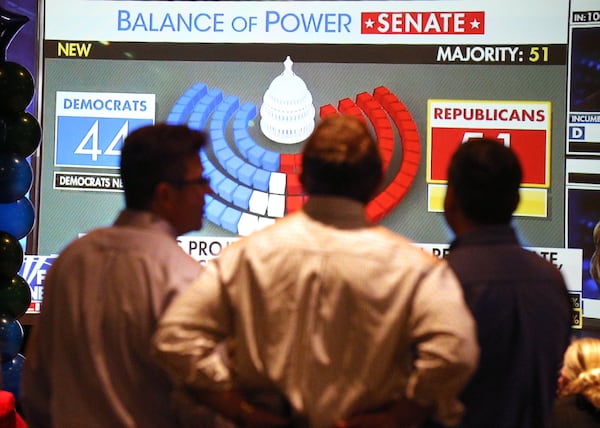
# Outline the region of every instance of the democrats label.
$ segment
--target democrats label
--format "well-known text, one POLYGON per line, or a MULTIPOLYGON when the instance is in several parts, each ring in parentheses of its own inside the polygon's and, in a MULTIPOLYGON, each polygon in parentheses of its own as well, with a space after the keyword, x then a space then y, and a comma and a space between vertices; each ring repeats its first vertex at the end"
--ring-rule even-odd
POLYGON ((111 168, 118 168, 122 144, 126 136, 132 131, 140 127, 153 124, 155 120, 155 94, 149 94, 74 92, 66 92, 58 91, 56 102, 56 121, 55 166, 111 168))
POLYGON ((121 177, 116 174, 102 174, 84 173, 62 172, 58 172, 54 171, 54 189, 88 191, 106 191, 119 192, 123 190, 122 181, 121 177))

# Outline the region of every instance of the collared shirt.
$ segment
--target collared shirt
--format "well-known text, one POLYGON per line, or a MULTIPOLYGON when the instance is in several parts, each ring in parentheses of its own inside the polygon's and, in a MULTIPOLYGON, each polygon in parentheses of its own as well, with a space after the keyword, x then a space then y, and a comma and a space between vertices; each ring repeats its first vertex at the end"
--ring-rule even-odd
POLYGON ((169 402, 172 384, 149 356, 150 340, 159 316, 172 295, 187 286, 201 272, 201 266, 177 245, 174 229, 166 222, 148 212, 123 211, 112 227, 95 230, 67 246, 50 268, 45 283, 44 298, 39 322, 34 326, 31 348, 24 367, 22 397, 26 417, 31 427, 81 428, 132 427, 158 427, 165 428, 178 426, 176 415, 169 402))
POLYGON ((504 428, 517 427, 548 427, 551 407, 556 395, 557 380, 564 352, 569 342, 571 313, 566 285, 558 269, 531 251, 522 249, 511 226, 485 226, 460 236, 452 243, 447 260, 462 284, 466 301, 472 311, 478 326, 478 339, 481 350, 480 366, 461 396, 466 407, 465 417, 460 427, 479 428, 483 426, 504 428))
POLYGON ((312 197, 303 209, 280 220, 273 225, 227 247, 219 258, 209 263, 197 281, 174 301, 161 321, 156 340, 158 359, 177 381, 201 389, 239 388, 251 392, 250 400, 265 397, 273 404, 272 394, 283 396, 295 415, 306 419, 311 428, 331 427, 336 420, 392 402, 396 398, 405 395, 424 404, 436 403, 439 418, 445 422, 455 422, 462 412, 456 396, 474 369, 478 355, 473 320, 464 302, 459 284, 447 265, 428 255, 407 240, 382 227, 368 225, 363 205, 344 198, 312 197), (219 343, 227 347, 229 359, 227 364, 219 356, 219 343))

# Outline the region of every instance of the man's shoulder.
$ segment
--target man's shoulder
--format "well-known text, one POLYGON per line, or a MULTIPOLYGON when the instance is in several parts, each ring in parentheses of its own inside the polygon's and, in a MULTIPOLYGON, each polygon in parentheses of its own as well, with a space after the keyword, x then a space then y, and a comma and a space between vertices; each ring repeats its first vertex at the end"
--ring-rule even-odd
POLYGON ((402 257, 406 260, 407 257, 417 259, 425 263, 437 264, 442 262, 442 260, 432 254, 432 252, 425 250, 421 245, 409 238, 399 233, 382 226, 376 226, 373 230, 374 234, 384 243, 395 249, 394 253, 402 257))
POLYGON ((145 228, 137 227, 109 226, 95 229, 79 237, 68 244, 59 254, 57 261, 89 256, 99 255, 110 252, 117 252, 122 255, 129 254, 150 254, 158 263, 161 259, 178 258, 194 260, 179 245, 176 239, 168 234, 145 228))
POLYGON ((76 237, 65 245, 62 250, 59 251, 58 260, 64 259, 70 255, 74 255, 86 250, 89 247, 93 246, 93 244, 98 238, 108 233, 106 232, 114 227, 112 226, 108 226, 91 230, 91 231, 81 233, 76 237))
POLYGON ((385 260, 387 264, 400 263, 404 265, 414 262, 415 267, 438 263, 439 259, 426 252, 411 240, 382 226, 375 225, 359 228, 339 229, 314 222, 298 213, 294 213, 280 219, 273 224, 265 228, 228 245, 219 256, 236 258, 248 253, 260 253, 262 257, 266 257, 270 254, 280 256, 285 253, 295 252, 306 253, 334 253, 345 259, 349 257, 370 259, 374 258, 385 260))

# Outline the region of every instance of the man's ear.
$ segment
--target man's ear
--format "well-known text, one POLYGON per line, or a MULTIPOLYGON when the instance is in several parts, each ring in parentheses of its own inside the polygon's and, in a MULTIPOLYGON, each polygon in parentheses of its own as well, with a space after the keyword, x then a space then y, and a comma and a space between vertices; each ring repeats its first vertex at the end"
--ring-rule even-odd
POLYGON ((455 199, 454 189, 453 187, 448 185, 446 188, 446 192, 444 197, 444 201, 443 203, 445 212, 449 212, 454 209, 455 199))
POLYGON ((308 187, 309 189, 308 183, 306 183, 307 177, 303 174, 303 170, 301 166, 298 166, 297 171, 298 178, 302 188, 302 190, 305 195, 308 194, 308 187))
POLYGON ((518 190, 515 197, 514 205, 512 210, 513 214, 516 210, 520 202, 520 193, 518 190))
POLYGON ((165 182, 160 182, 156 187, 154 193, 153 204, 153 211, 159 214, 163 213, 165 209, 169 207, 172 203, 174 195, 174 191, 173 187, 169 184, 165 182))
POLYGON ((380 176, 369 197, 369 201, 373 200, 379 193, 381 190, 385 180, 385 174, 382 172, 380 176))
POLYGON ((446 222, 455 233, 459 230, 460 224, 459 226, 460 220, 459 222, 460 215, 459 210, 457 204, 455 192, 453 186, 448 185, 446 188, 446 191, 443 204, 444 212, 444 217, 446 222))

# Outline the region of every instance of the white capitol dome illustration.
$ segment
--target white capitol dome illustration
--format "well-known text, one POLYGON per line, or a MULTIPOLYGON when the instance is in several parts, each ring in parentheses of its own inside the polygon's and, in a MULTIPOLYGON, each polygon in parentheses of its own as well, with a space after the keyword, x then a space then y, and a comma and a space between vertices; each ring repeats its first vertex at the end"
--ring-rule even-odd
POLYGON ((312 96, 303 80, 292 71, 293 62, 288 55, 284 63, 284 71, 272 81, 264 95, 260 113, 261 117, 260 124, 261 130, 266 137, 275 142, 283 144, 294 144, 307 139, 315 127, 315 109, 312 96))

